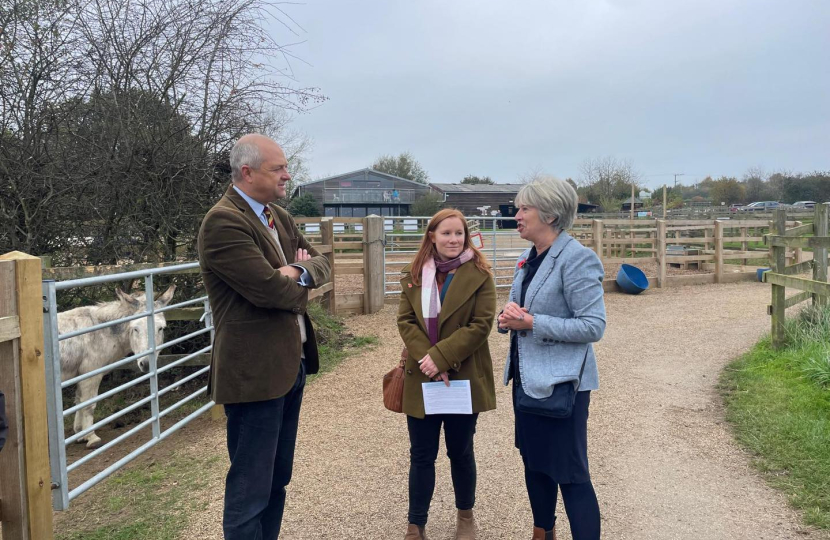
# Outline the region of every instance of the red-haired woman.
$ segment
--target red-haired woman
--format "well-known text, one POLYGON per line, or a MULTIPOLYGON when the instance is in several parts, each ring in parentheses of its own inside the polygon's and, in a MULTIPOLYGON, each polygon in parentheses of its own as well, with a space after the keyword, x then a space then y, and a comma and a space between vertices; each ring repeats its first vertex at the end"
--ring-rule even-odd
POLYGON ((496 311, 495 283, 486 258, 473 246, 465 218, 458 210, 447 209, 439 212, 431 219, 413 262, 402 270, 398 328, 408 353, 405 369, 403 411, 406 415, 410 440, 409 502, 407 540, 424 539, 429 507, 435 484, 435 462, 438 453, 440 433, 443 424, 458 514, 456 540, 471 540, 476 537, 472 510, 475 498, 476 474, 473 440, 478 413, 496 408, 493 370, 488 342, 496 311), (471 388, 472 414, 443 414, 425 415, 422 382, 468 380, 471 388))

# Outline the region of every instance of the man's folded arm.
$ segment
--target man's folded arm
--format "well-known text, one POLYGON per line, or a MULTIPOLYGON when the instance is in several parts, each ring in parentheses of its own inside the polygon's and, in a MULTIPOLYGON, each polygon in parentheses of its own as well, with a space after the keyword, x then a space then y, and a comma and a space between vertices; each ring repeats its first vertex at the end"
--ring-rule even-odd
POLYGON ((282 274, 270 264, 263 255, 259 246, 254 242, 249 226, 224 211, 214 211, 206 216, 202 234, 203 266, 216 274, 231 287, 250 302, 258 307, 292 311, 305 310, 308 299, 308 290, 289 277, 282 274))

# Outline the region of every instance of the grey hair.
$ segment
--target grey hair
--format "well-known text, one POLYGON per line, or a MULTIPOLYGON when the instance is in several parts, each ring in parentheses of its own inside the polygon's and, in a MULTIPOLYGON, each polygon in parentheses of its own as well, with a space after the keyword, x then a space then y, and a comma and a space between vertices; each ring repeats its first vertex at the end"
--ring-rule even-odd
POLYGON ((575 189, 568 182, 552 177, 544 177, 522 187, 514 200, 514 206, 524 205, 538 209, 540 220, 550 224, 555 229, 564 231, 572 228, 578 209, 578 197, 575 189))
POLYGON ((235 184, 242 180, 242 167, 246 165, 255 169, 260 167, 263 161, 262 154, 258 145, 253 142, 247 142, 237 141, 230 152, 229 160, 231 169, 231 179, 235 184))

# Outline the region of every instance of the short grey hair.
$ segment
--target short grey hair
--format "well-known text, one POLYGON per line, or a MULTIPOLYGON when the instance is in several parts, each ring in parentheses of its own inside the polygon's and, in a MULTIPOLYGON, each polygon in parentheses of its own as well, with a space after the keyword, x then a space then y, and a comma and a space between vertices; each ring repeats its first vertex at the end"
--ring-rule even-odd
POLYGON ((260 168, 263 161, 262 154, 258 145, 254 142, 247 142, 237 141, 230 152, 229 160, 231 169, 231 179, 235 184, 242 180, 242 167, 246 165, 254 169, 260 168))
POLYGON ((563 231, 570 229, 573 225, 578 209, 578 196, 572 185, 565 181, 552 177, 544 177, 522 187, 514 200, 514 206, 518 207, 523 205, 536 208, 542 221, 551 223, 552 228, 563 231))

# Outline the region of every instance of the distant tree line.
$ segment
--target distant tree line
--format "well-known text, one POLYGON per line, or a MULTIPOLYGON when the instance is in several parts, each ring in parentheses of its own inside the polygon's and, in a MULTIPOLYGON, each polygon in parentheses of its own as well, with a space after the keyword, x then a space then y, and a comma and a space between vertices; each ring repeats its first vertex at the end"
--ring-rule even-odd
MULTIPOLYGON (((667 186, 667 198, 669 208, 680 206, 683 201, 710 201, 715 205, 746 204, 757 201, 776 201, 789 204, 800 201, 830 202, 830 171, 806 173, 779 172, 767 174, 757 169, 751 169, 741 178, 723 176, 716 179, 708 177, 692 185, 679 185, 675 187, 667 186)), ((662 201, 662 189, 657 189, 654 194, 657 203, 662 201)))

